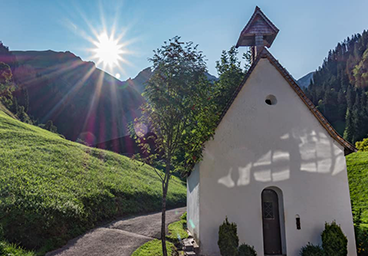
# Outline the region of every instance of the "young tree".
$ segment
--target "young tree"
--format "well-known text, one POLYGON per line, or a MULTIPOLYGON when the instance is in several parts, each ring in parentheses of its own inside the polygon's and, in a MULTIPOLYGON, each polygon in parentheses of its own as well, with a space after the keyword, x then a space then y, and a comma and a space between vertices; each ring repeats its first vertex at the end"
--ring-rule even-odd
POLYGON ((57 133, 57 127, 54 125, 52 120, 48 120, 44 127, 44 129, 45 129, 54 133, 57 133))
POLYGON ((234 92, 241 82, 245 74, 248 70, 250 66, 250 61, 251 57, 249 51, 243 55, 243 59, 245 59, 245 64, 243 69, 241 66, 241 62, 238 57, 238 51, 234 46, 228 51, 222 51, 221 58, 220 60, 216 62, 216 68, 219 76, 219 80, 215 84, 216 98, 216 102, 220 110, 227 104, 234 92))
POLYGON ((190 170, 196 162, 200 160, 202 156, 203 143, 210 138, 213 134, 217 118, 216 111, 213 110, 214 106, 211 86, 206 77, 206 65, 203 55, 192 42, 181 43, 180 37, 173 37, 160 48, 155 51, 153 57, 149 59, 152 63, 153 74, 147 83, 144 95, 147 101, 142 107, 142 116, 136 119, 130 128, 131 132, 141 148, 143 153, 143 161, 155 167, 163 167, 164 173, 156 171, 162 183, 162 216, 161 235, 163 256, 167 256, 165 229, 166 197, 172 172, 180 166, 183 170, 190 170), (145 136, 149 130, 154 136, 145 136), (147 141, 154 140, 154 147, 147 141))

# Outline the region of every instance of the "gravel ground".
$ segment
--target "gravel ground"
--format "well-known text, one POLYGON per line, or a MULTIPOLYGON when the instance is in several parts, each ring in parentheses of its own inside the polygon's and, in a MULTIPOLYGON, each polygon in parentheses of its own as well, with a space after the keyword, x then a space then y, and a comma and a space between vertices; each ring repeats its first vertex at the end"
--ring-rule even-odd
MULTIPOLYGON (((136 217, 118 220, 103 227, 96 228, 82 236, 70 241, 64 247, 52 252, 47 253, 46 256, 125 256, 129 256, 139 247, 143 244, 155 238, 160 238, 161 220, 161 213, 155 213, 136 217)), ((186 211, 185 207, 166 211, 166 223, 169 224, 180 219, 180 216, 186 211)))

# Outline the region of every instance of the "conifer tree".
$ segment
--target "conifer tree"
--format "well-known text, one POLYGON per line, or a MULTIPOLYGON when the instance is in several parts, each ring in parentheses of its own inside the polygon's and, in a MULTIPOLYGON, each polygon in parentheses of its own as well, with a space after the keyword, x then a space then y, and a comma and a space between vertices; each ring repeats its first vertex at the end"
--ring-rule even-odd
POLYGON ((348 109, 346 115, 346 124, 344 133, 343 137, 348 141, 353 142, 351 141, 355 140, 354 135, 355 129, 354 125, 353 116, 350 110, 351 109, 348 109))
POLYGON ((340 120, 344 120, 345 118, 346 113, 347 109, 346 97, 343 92, 341 88, 338 94, 338 100, 337 98, 338 106, 338 119, 340 120))

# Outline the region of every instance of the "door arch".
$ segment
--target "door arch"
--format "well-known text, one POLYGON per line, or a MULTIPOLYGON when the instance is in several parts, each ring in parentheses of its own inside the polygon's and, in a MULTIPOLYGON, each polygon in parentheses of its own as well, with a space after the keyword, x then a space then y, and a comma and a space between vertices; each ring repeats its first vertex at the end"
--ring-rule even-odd
POLYGON ((280 201, 279 194, 281 197, 282 193, 278 193, 272 188, 267 188, 262 191, 262 217, 263 233, 264 255, 282 255, 283 251, 282 231, 284 223, 281 220, 283 216, 283 207, 280 207, 280 202, 282 205, 282 198, 280 201))

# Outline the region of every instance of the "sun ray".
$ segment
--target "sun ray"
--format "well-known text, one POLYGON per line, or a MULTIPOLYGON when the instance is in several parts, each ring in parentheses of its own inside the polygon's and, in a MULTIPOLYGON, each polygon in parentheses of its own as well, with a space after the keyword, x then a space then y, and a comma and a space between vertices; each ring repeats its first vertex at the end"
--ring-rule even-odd
MULTIPOLYGON (((104 78, 104 72, 100 72, 92 99, 89 105, 87 116, 86 116, 83 127, 83 131, 87 131, 92 133, 94 136, 95 128, 94 126, 96 125, 95 120, 96 111, 98 106, 99 101, 104 78)), ((91 141, 86 141, 90 144, 96 143, 91 141)))
POLYGON ((55 119, 58 115, 55 115, 56 110, 57 111, 60 113, 63 109, 63 103, 69 98, 73 98, 74 96, 84 84, 85 81, 91 76, 95 69, 95 68, 93 65, 88 71, 82 78, 83 79, 79 80, 77 84, 76 84, 72 87, 70 89, 63 97, 48 113, 44 118, 44 121, 49 120, 51 117, 55 119))

